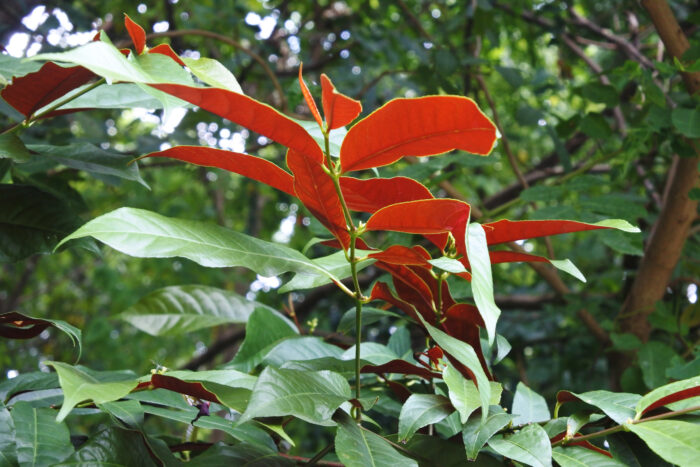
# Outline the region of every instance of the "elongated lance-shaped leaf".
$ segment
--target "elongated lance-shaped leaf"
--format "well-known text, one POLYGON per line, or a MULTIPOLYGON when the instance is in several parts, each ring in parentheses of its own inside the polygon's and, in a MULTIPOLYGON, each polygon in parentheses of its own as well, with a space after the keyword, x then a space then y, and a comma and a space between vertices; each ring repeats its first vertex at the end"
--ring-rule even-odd
POLYGON ((674 382, 660 387, 653 390, 641 398, 636 405, 635 410, 636 414, 635 419, 639 419, 645 413, 668 404, 693 397, 700 396, 700 375, 696 377, 674 382))
POLYGON ((494 222, 484 224, 487 242, 490 245, 545 236, 590 230, 605 229, 615 229, 631 233, 638 233, 640 230, 630 224, 626 221, 618 219, 610 219, 591 224, 581 222, 565 220, 535 220, 513 221, 505 219, 494 222))
POLYGON ((15 429, 16 452, 18 465, 26 466, 55 465, 61 462, 73 453, 74 449, 70 441, 70 431, 64 422, 56 423, 54 409, 32 407, 31 403, 24 401, 19 401, 13 405, 11 413, 15 429))
POLYGON ((496 139, 496 127, 479 109, 472 99, 455 96, 428 96, 414 99, 396 99, 389 102, 353 126, 349 131, 343 143, 340 156, 341 165, 344 172, 366 169, 390 164, 405 156, 427 156, 439 154, 455 149, 459 149, 476 154, 486 155, 490 152, 496 139))
POLYGON ((155 88, 198 106, 203 109, 243 126, 299 152, 319 162, 323 161, 323 155, 320 147, 302 126, 271 107, 242 94, 223 89, 213 88, 201 88, 172 84, 152 84, 155 88))
POLYGON ((498 251, 490 251, 489 253, 491 264, 495 264, 517 262, 545 262, 549 263, 558 269, 569 274, 585 283, 586 279, 579 269, 569 259, 559 260, 551 260, 545 257, 530 254, 506 250, 500 250, 498 251))
MULTIPOLYGON (((310 260, 341 280, 346 278, 351 277, 351 267, 347 260, 343 251, 339 251, 330 255, 310 260)), ((330 278, 324 274, 297 273, 292 279, 281 287, 277 292, 284 293, 295 290, 309 289, 317 287, 331 282, 330 278)), ((361 271, 374 263, 374 259, 363 259, 356 264, 357 272, 361 271)), ((371 252, 370 250, 362 250, 356 249, 356 256, 361 257, 371 252)))
POLYGON ((686 421, 672 420, 656 420, 647 422, 626 425, 627 428, 638 436, 657 454, 667 461, 682 467, 696 467, 700 458, 700 425, 686 421))
POLYGON ((447 232, 454 230, 465 223, 469 217, 470 205, 458 199, 429 199, 404 202, 384 207, 373 214, 367 222, 366 226, 367 230, 387 230, 418 234, 435 234, 447 232))
POLYGON ((601 390, 597 390, 578 394, 567 391, 559 391, 557 394, 557 405, 555 411, 555 416, 562 404, 571 401, 580 401, 594 406, 603 411, 606 415, 619 424, 625 424, 635 416, 635 407, 642 397, 636 394, 628 393, 618 393, 601 390))
POLYGON ((481 449, 492 436, 507 425, 512 420, 512 415, 501 411, 504 410, 499 406, 492 408, 500 410, 501 412, 491 411, 486 421, 482 423, 482 421, 476 418, 471 418, 463 425, 462 436, 468 460, 474 460, 481 449))
POLYGON ((349 124, 360 114, 362 107, 360 102, 338 92, 328 76, 324 74, 321 75, 322 97, 322 104, 327 126, 329 130, 339 128, 349 124))
POLYGON ((350 210, 373 213, 387 206, 398 203, 433 198, 431 192, 422 184, 410 178, 404 177, 360 179, 349 177, 340 177, 340 186, 347 205, 350 210))
POLYGON ((142 156, 142 158, 159 157, 167 157, 203 166, 220 168, 252 179, 268 185, 292 196, 296 196, 293 186, 293 176, 273 163, 265 159, 251 155, 219 149, 197 146, 177 146, 161 151, 155 152, 142 156))
POLYGON ((488 441, 489 446, 499 454, 516 461, 521 462, 534 467, 551 467, 552 450, 549 438, 543 428, 537 424, 532 424, 515 433, 508 435, 496 435, 488 441))
MULTIPOLYGON (((451 366, 446 366, 443 372, 443 379, 448 387, 450 400, 459 413, 460 417, 462 423, 466 423, 471 413, 481 405, 479 392, 474 382, 463 377, 462 374, 451 366)), ((490 405, 499 405, 502 391, 502 386, 498 383, 490 382, 491 391, 490 400, 490 405)))
POLYGON ((220 88, 239 93, 243 93, 239 83, 231 72, 218 61, 210 58, 202 57, 198 59, 184 57, 179 59, 192 73, 205 83, 217 88, 220 88))
POLYGON ((265 241, 210 224, 194 221, 166 217, 150 211, 132 208, 121 208, 92 220, 61 241, 60 245, 73 239, 91 236, 121 252, 136 257, 157 258, 184 257, 207 267, 221 267, 244 266, 261 275, 270 276, 278 275, 288 271, 318 273, 326 275, 335 282, 339 282, 338 278, 297 251, 281 245, 265 241))
POLYGON ((302 74, 303 68, 303 64, 300 64, 298 74, 298 79, 302 94, 311 113, 317 123, 319 127, 323 128, 323 122, 319 112, 315 101, 310 91, 303 78, 302 74))
POLYGON ((626 467, 627 465, 618 460, 593 450, 584 448, 580 446, 570 446, 564 447, 558 446, 552 450, 553 459, 563 467, 626 467))
POLYGON ((520 381, 516 388, 511 413, 516 417, 512 420, 514 424, 521 425, 546 421, 550 419, 550 413, 545 400, 542 396, 529 388, 520 381))
MULTIPOLYGON (((155 53, 165 55, 171 58, 181 66, 187 66, 184 61, 180 58, 168 44, 160 44, 156 46, 149 49, 147 53, 153 54, 155 53)), ((208 84, 215 86, 212 83, 201 78, 199 78, 208 84)), ((192 69, 194 74, 196 74, 192 69)))
POLYGON ((496 334, 496 324, 501 312, 495 303, 490 259, 486 236, 484 229, 479 223, 468 223, 465 236, 466 248, 471 267, 472 281, 472 291, 476 305, 484 321, 486 330, 488 335, 489 345, 493 345, 496 334))
POLYGON ((125 26, 131 39, 134 45, 135 50, 137 54, 141 54, 145 48, 146 36, 144 29, 139 25, 132 20, 127 14, 124 14, 125 20, 125 26))

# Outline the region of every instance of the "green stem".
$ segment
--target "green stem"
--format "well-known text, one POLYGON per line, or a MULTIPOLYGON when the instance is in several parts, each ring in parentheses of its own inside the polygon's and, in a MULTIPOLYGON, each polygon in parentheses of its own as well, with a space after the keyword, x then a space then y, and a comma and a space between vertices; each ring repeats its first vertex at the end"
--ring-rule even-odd
POLYGON ((309 460, 306 465, 312 466, 317 464, 319 460, 320 460, 333 449, 334 445, 334 443, 330 443, 309 460))
POLYGON ((97 87, 105 82, 105 78, 101 78, 101 79, 87 86, 78 92, 64 99, 59 101, 47 108, 43 111, 37 114, 30 116, 27 120, 27 124, 30 124, 35 121, 53 112, 68 103, 83 95, 97 87))

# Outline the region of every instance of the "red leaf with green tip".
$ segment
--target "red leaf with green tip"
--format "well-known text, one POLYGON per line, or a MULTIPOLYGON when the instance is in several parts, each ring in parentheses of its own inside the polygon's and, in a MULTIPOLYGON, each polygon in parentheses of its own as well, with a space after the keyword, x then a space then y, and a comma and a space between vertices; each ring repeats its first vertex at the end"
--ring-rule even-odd
POLYGON ((347 205, 350 210, 373 213, 382 208, 396 203, 426 199, 430 199, 434 197, 425 186, 415 180, 405 177, 383 178, 360 179, 349 177, 340 177, 341 188, 347 205))
POLYGON ((151 84, 150 86, 172 95, 238 124, 280 143, 319 162, 323 161, 323 155, 319 146, 303 127, 268 105, 259 102, 242 94, 219 88, 200 88, 174 84, 151 84))
POLYGON ((38 110, 51 103, 73 90, 85 84, 97 75, 82 66, 68 67, 62 67, 51 62, 47 62, 37 71, 18 78, 13 78, 12 83, 4 88, 0 93, 3 99, 27 118, 38 110))
POLYGON ((491 223, 483 224, 488 244, 491 245, 504 243, 517 240, 528 239, 552 235, 583 231, 602 229, 608 229, 609 227, 568 220, 535 220, 513 221, 504 219, 491 223))
POLYGON ((418 234, 435 234, 457 230, 461 226, 462 230, 469 216, 470 208, 469 204, 459 200, 449 199, 428 199, 399 203, 382 208, 371 216, 366 225, 367 230, 387 230, 418 234))
POLYGON ((550 262, 547 258, 535 255, 524 253, 504 250, 502 251, 490 251, 489 254, 491 264, 495 264, 517 262, 550 262))
POLYGON ((287 152, 287 164, 294 175, 294 189, 297 196, 302 202, 331 232, 341 243, 344 248, 348 248, 350 243, 348 232, 340 201, 335 190, 335 186, 331 178, 323 169, 322 164, 291 149, 287 152))
POLYGON ((322 98, 322 104, 327 126, 329 130, 335 129, 347 125, 357 118, 363 108, 360 102, 338 92, 327 75, 321 74, 322 98))
POLYGON ((143 51, 145 47, 146 35, 144 30, 141 26, 136 23, 126 14, 124 14, 125 18, 125 25, 129 35, 131 38, 135 48, 136 53, 140 55, 143 51))
POLYGON ((496 139, 496 128, 471 99, 457 96, 429 96, 412 99, 396 99, 389 102, 353 126, 348 132, 341 147, 340 156, 341 165, 344 172, 366 169, 390 164, 405 156, 429 156, 443 153, 456 149, 484 155, 490 152, 496 139))
POLYGON ((293 176, 268 160, 255 156, 218 149, 196 146, 177 146, 166 150, 148 154, 142 157, 168 157, 202 166, 215 167, 239 174, 268 185, 292 196, 296 196, 293 185, 293 176))
POLYGON ((168 56, 178 63, 178 64, 182 66, 186 66, 184 62, 181 59, 168 44, 160 44, 148 50, 148 53, 154 53, 168 56))
POLYGON ((303 64, 300 64, 299 68, 298 77, 299 84, 304 98, 313 116, 320 128, 323 128, 323 122, 314 99, 309 90, 306 84, 303 79, 302 74, 303 64))
POLYGON ((414 265, 432 267, 428 262, 431 258, 425 249, 419 246, 415 246, 411 248, 399 245, 393 245, 386 249, 386 250, 370 254, 368 256, 383 262, 396 265, 414 265))

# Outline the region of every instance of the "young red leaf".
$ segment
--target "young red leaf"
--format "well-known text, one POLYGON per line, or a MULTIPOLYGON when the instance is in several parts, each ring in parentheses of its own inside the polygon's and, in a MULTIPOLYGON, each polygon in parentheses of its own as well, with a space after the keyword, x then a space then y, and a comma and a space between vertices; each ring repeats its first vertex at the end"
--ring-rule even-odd
POLYGON ((306 84, 303 79, 302 74, 303 64, 300 64, 299 68, 298 77, 300 87, 304 98, 313 116, 320 128, 323 128, 323 122, 314 99, 309 90, 306 84))
POLYGON ((491 223, 483 224, 488 244, 493 245, 514 241, 552 235, 591 230, 615 228, 630 232, 634 232, 639 230, 626 223, 619 223, 616 221, 604 221, 594 224, 565 220, 536 220, 514 221, 504 219, 491 223))
POLYGON ((460 303, 450 307, 445 314, 445 320, 443 326, 449 335, 469 344, 473 347, 487 376, 491 377, 485 358, 481 349, 479 327, 484 327, 484 321, 475 305, 460 303))
POLYGON ((425 368, 414 365, 405 360, 400 360, 392 360, 381 365, 366 365, 361 368, 361 373, 383 374, 392 373, 406 375, 413 375, 421 377, 427 380, 431 380, 434 378, 441 378, 441 373, 433 372, 425 368))
MULTIPOLYGON (((438 297, 439 294, 438 289, 438 282, 432 275, 430 270, 432 265, 428 264, 428 267, 422 266, 407 266, 412 271, 426 283, 431 290, 433 297, 438 297)), ((442 312, 446 310, 450 307, 455 304, 454 300, 451 295, 447 282, 443 281, 441 286, 442 290, 441 294, 442 300, 442 306, 440 310, 442 312)), ((413 248, 423 248, 418 246, 413 248)))
MULTIPOLYGON (((322 242, 320 244, 328 247, 338 249, 342 249, 343 247, 338 240, 334 239, 330 239, 322 242)), ((362 238, 356 238, 356 248, 364 250, 372 250, 375 248, 370 247, 362 238)))
POLYGON ((327 75, 321 74, 322 96, 322 104, 327 126, 329 130, 335 129, 349 124, 360 114, 362 107, 360 102, 338 92, 327 75))
POLYGON ((489 254, 491 264, 495 264, 517 262, 549 262, 548 259, 540 256, 524 253, 504 250, 500 251, 490 251, 489 254))
POLYGON ((413 265, 431 267, 427 260, 431 259, 426 250, 419 246, 415 246, 411 248, 399 245, 393 245, 386 249, 386 250, 370 254, 368 256, 383 262, 396 265, 413 265))
POLYGON ((323 169, 322 164, 309 158, 302 154, 290 149, 287 154, 287 164, 294 175, 294 190, 301 201, 331 232, 341 243, 344 248, 348 248, 350 244, 347 228, 340 201, 331 178, 323 169))
POLYGON ((477 154, 485 155, 490 152, 496 139, 496 128, 471 99, 455 96, 430 96, 414 99, 394 99, 353 126, 348 132, 341 147, 340 156, 341 165, 344 172, 366 169, 390 164, 405 156, 430 156, 458 149, 477 154))
POLYGON ((143 51, 145 47, 146 35, 144 30, 141 26, 136 23, 126 14, 124 14, 125 18, 125 25, 134 45, 136 53, 140 55, 143 51))
POLYGON ((409 268, 404 266, 394 265, 377 261, 375 266, 388 272, 391 274, 395 290, 401 300, 413 305, 425 320, 431 324, 436 323, 436 318, 434 308, 434 298, 431 288, 426 284, 422 278, 409 268))
POLYGON ((150 384, 154 388, 161 388, 187 395, 212 402, 221 403, 216 395, 208 390, 199 382, 187 382, 174 377, 160 374, 152 374, 150 384))
POLYGON ((417 313, 414 307, 410 304, 394 296, 386 283, 380 282, 376 282, 372 290, 370 296, 370 300, 381 300, 386 302, 401 310, 408 316, 412 318, 415 322, 420 323, 417 313))
POLYGON ((387 230, 418 234, 436 234, 455 230, 459 227, 463 228, 469 216, 470 208, 469 204, 459 200, 451 199, 427 199, 394 204, 383 208, 372 215, 367 222, 366 226, 367 230, 387 230))
POLYGON ((148 154, 142 157, 168 157, 202 166, 215 167, 239 174, 252 179, 266 184, 290 195, 296 196, 293 185, 293 176, 268 160, 255 156, 218 149, 196 146, 177 146, 163 151, 148 154))
POLYGON ((278 142, 305 155, 319 162, 323 161, 323 154, 319 146, 303 127, 271 107, 242 94, 219 88, 200 88, 174 84, 150 84, 155 88, 184 100, 278 142))
POLYGON ((412 179, 404 177, 360 179, 350 177, 340 177, 340 185, 349 210, 373 213, 382 208, 397 203, 425 199, 432 199, 433 197, 429 190, 422 184, 412 179))
POLYGON ((148 53, 155 53, 164 55, 168 56, 178 63, 178 64, 182 66, 186 66, 182 60, 174 51, 168 44, 160 44, 148 50, 148 53))
POLYGON ((0 93, 3 99, 27 118, 38 110, 86 83, 96 76, 94 73, 80 66, 70 67, 62 67, 52 62, 47 62, 37 71, 18 78, 14 78, 11 84, 5 87, 0 93))
POLYGON ((52 324, 48 321, 29 317, 16 312, 8 312, 10 313, 0 314, 0 337, 15 339, 29 339, 35 337, 43 332, 48 327, 52 324))

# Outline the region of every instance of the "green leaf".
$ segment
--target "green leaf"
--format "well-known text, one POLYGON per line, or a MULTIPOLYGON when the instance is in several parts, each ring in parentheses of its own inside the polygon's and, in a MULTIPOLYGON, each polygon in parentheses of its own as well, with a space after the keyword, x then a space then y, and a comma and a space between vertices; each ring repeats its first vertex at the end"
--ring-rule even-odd
POLYGON ((558 446, 552 450, 552 455, 555 461, 563 467, 625 467, 626 464, 595 451, 578 446, 562 447, 558 446))
POLYGON ((603 243, 615 251, 622 254, 637 256, 643 256, 643 248, 642 239, 638 237, 631 238, 623 233, 616 231, 605 231, 600 233, 600 238, 603 243))
POLYGON ((14 422, 10 413, 1 402, 0 404, 0 466, 4 467, 17 465, 17 457, 14 422))
POLYGON ((225 89, 242 94, 243 92, 238 82, 232 73, 219 62, 216 60, 204 57, 197 59, 182 57, 182 60, 194 75, 206 83, 214 87, 225 89))
POLYGON ((19 162, 27 161, 31 156, 30 152, 15 132, 10 133, 6 133, 0 134, 0 159, 7 158, 19 162))
POLYGON ((64 400, 56 419, 60 423, 76 405, 82 401, 91 400, 98 404, 117 400, 122 398, 137 386, 138 382, 134 379, 108 382, 102 383, 92 376, 81 370, 73 366, 60 362, 46 362, 47 365, 53 366, 58 374, 60 384, 64 394, 64 400))
POLYGON ((560 200, 567 191, 567 189, 561 186, 556 186, 536 185, 523 190, 519 195, 520 199, 530 202, 539 201, 549 201, 560 200))
POLYGON ((28 145, 29 149, 38 154, 35 158, 46 158, 59 164, 79 170, 83 170, 106 182, 111 183, 114 178, 135 181, 148 188, 148 184, 140 177, 138 166, 134 164, 128 165, 131 156, 103 150, 95 145, 88 143, 77 143, 64 146, 40 145, 28 145))
POLYGON ((537 424, 532 424, 515 433, 510 435, 496 435, 488 441, 488 445, 499 454, 516 461, 537 467, 551 467, 552 450, 549 438, 543 428, 537 424))
POLYGON ((618 432, 606 437, 606 441, 609 443, 610 451, 617 460, 621 461, 624 465, 632 467, 672 467, 672 465, 666 462, 655 453, 638 437, 630 432, 618 432))
POLYGON ((251 399, 245 411, 239 420, 239 423, 258 417, 289 415, 295 416, 310 423, 319 424, 327 424, 336 409, 344 402, 352 397, 350 387, 345 378, 335 373, 328 371, 309 372, 305 371, 266 367, 260 375, 253 391, 251 399))
POLYGON ((612 129, 603 115, 596 113, 587 113, 580 122, 580 130, 589 137, 597 139, 606 139, 612 135, 612 129))
MULTIPOLYGON (((635 413, 634 407, 642 397, 638 395, 629 393, 617 393, 601 390, 597 390, 579 394, 573 393, 569 393, 579 400, 583 402, 597 407, 613 420, 619 424, 625 424, 629 420, 633 418, 635 413)), ((558 401, 557 406, 562 405, 558 401)), ((559 394, 556 399, 560 400, 559 394)))
POLYGON ((459 261, 453 258, 443 257, 438 258, 427 261, 434 266, 439 268, 445 271, 455 274, 466 272, 466 269, 463 264, 459 261))
MULTIPOLYGON (((330 371, 341 374, 346 377, 350 377, 354 375, 355 371, 355 364, 354 360, 347 360, 330 357, 324 357, 320 358, 307 360, 296 360, 290 361, 282 365, 281 368, 311 371, 329 370, 330 371)), ((360 359, 361 368, 362 367, 373 364, 370 361, 360 359)), ((370 377, 374 378, 374 376, 366 375, 368 378, 370 377)))
POLYGON ((136 431, 129 430, 116 427, 111 427, 103 430, 93 436, 84 444, 69 458, 59 465, 70 466, 79 465, 83 466, 92 465, 119 465, 139 467, 153 466, 152 454, 142 434, 136 431))
POLYGON ((600 83, 592 82, 593 83, 588 83, 581 88, 581 93, 583 97, 597 103, 602 103, 606 105, 606 107, 615 107, 618 103, 619 97, 618 99, 619 93, 613 86, 600 83))
POLYGON ((497 333, 496 340, 496 355, 493 361, 493 365, 495 365, 502 361, 509 353, 511 351, 512 347, 508 340, 503 336, 497 333))
POLYGON ((683 135, 690 138, 700 138, 700 109, 696 108, 691 109, 680 107, 676 107, 672 112, 671 117, 674 127, 683 135))
POLYGON ((661 342, 656 341, 652 341, 644 344, 639 348, 638 353, 639 364, 644 382, 648 388, 655 388, 660 386, 667 382, 666 369, 671 366, 671 361, 676 355, 675 351, 667 345, 661 342))
POLYGON ((386 466, 419 467, 415 461, 402 455, 382 437, 370 431, 363 429, 346 413, 342 411, 337 411, 333 419, 339 424, 335 440, 336 453, 340 461, 347 467, 386 466))
POLYGON ((692 378, 675 382, 656 388, 639 399, 636 405, 635 410, 636 414, 635 419, 639 419, 646 409, 657 401, 675 393, 688 389, 700 386, 700 375, 692 378))
MULTIPOLYGON (((148 109, 159 109, 163 108, 163 103, 137 85, 132 83, 118 83, 109 85, 101 85, 78 97, 68 102, 59 108, 59 110, 69 109, 92 108, 123 109, 143 108, 148 109)), ((86 87, 81 87, 70 93, 65 96, 69 96, 73 93, 78 93, 86 87)), ((184 103, 183 107, 192 107, 191 104, 184 103)), ((36 112, 41 112, 41 109, 36 112)))
POLYGON ((567 259, 561 260, 551 260, 550 258, 549 263, 558 269, 569 274, 582 282, 586 283, 586 278, 571 260, 567 259))
POLYGON ((436 423, 450 415, 454 410, 449 400, 445 396, 426 394, 412 394, 406 401, 403 406, 399 418, 399 426, 398 437, 399 441, 404 442, 410 439, 417 430, 427 425, 436 423))
POLYGON ((634 226, 625 220, 619 219, 608 219, 590 224, 593 225, 619 230, 624 232, 633 233, 639 233, 640 229, 634 226))
POLYGON ((39 64, 27 61, 21 58, 17 58, 6 54, 0 54, 0 78, 0 85, 4 85, 10 82, 13 77, 20 77, 38 70, 42 66, 39 64))
POLYGON ((635 350, 641 346, 642 344, 641 340, 635 335, 630 333, 625 333, 621 334, 617 333, 610 333, 610 337, 614 347, 617 349, 625 351, 635 350))
POLYGON ((251 397, 251 392, 257 380, 255 376, 231 369, 223 370, 197 371, 168 371, 163 375, 179 380, 190 383, 200 383, 203 388, 215 395, 222 404, 239 412, 243 412, 247 406, 251 397))
POLYGON ((0 198, 3 202, 0 206, 0 262, 21 260, 36 253, 48 253, 52 251, 60 239, 73 230, 80 224, 80 220, 66 203, 55 197, 31 186, 11 184, 0 184, 0 198))
POLYGON ((13 379, 6 379, 0 382, 0 403, 5 403, 13 396, 18 393, 32 391, 50 389, 59 387, 58 379, 56 373, 35 372, 21 373, 13 379))
POLYGON ((54 465, 62 461, 72 454, 74 450, 70 440, 70 433, 65 423, 58 423, 55 418, 55 411, 47 408, 34 408, 27 402, 21 401, 14 404, 11 414, 15 429, 16 449, 18 463, 23 466, 54 465))
MULTIPOLYGON (((360 349, 360 358, 367 361, 375 365, 381 365, 399 358, 390 348, 382 344, 371 342, 362 342, 360 349)), ((345 351, 341 357, 343 360, 354 360, 355 356, 355 346, 352 346, 345 351)))
MULTIPOLYGON (((449 389, 449 399, 460 414, 461 422, 466 423, 468 418, 472 412, 481 406, 480 394, 474 382, 463 377, 461 373, 449 365, 443 370, 443 378, 449 389)), ((489 382, 490 388, 490 405, 499 405, 502 391, 501 383, 489 382)))
POLYGON ((120 314, 119 318, 129 323, 142 331, 154 336, 175 335, 229 323, 245 323, 256 308, 267 306, 246 299, 235 292, 201 285, 185 285, 161 288, 152 292, 120 314))
POLYGON ((82 348, 81 338, 82 334, 79 329, 61 320, 56 320, 33 317, 16 312, 0 313, 0 326, 5 327, 6 337, 15 338, 28 338, 33 337, 42 332, 45 327, 53 327, 68 335, 73 345, 78 347, 78 356, 76 362, 80 359, 82 348), (19 334, 13 336, 13 331, 19 334))
POLYGON ((274 276, 289 271, 326 275, 335 282, 339 279, 295 250, 278 244, 262 240, 207 223, 166 217, 150 211, 132 208, 121 208, 92 220, 62 240, 59 246, 72 239, 92 236, 115 249, 131 256, 155 258, 184 257, 207 267, 224 267, 241 266, 246 267, 263 276, 274 276))
POLYGON ((250 315, 246 328, 246 334, 245 338, 231 365, 244 371, 249 371, 259 364, 262 360, 267 352, 278 343, 284 339, 298 335, 298 331, 293 323, 279 313, 271 309, 265 308, 258 308, 250 315))
MULTIPOLYGON (((386 317, 394 319, 398 319, 402 318, 399 314, 386 310, 370 307, 363 307, 362 312, 362 325, 365 326, 375 323, 386 317)), ((335 331, 343 333, 348 333, 355 330, 355 320, 356 312, 355 308, 351 308, 342 316, 335 331)))
POLYGON ((486 419, 491 398, 491 390, 490 383, 482 367, 475 350, 470 345, 455 338, 430 325, 418 313, 418 316, 424 327, 435 341, 443 350, 451 355, 468 368, 474 374, 478 388, 482 411, 482 420, 486 419))
POLYGON ((644 440, 653 451, 667 461, 682 467, 695 467, 700 457, 700 425, 688 422, 671 420, 659 420, 633 424, 626 424, 627 428, 644 440))
POLYGON ((214 445, 201 454, 195 457, 187 463, 187 467, 228 467, 233 466, 268 467, 292 467, 297 464, 292 460, 279 456, 275 451, 258 446, 254 446, 242 443, 230 446, 219 443, 214 445))
MULTIPOLYGON (((413 354, 411 343, 410 331, 407 326, 398 326, 391 335, 387 344, 387 347, 393 352, 401 358, 410 360, 413 354)), ((364 308, 363 310, 363 322, 364 320, 364 308)))
MULTIPOLYGON (((279 289, 279 293, 284 293, 296 290, 315 288, 333 281, 328 273, 337 278, 344 279, 352 276, 351 267, 347 260, 343 251, 339 251, 327 256, 310 260, 314 264, 325 272, 321 273, 310 271, 296 274, 289 282, 285 284, 279 289)), ((376 260, 368 259, 357 263, 356 268, 358 272, 373 264, 376 260)), ((371 251, 363 250, 355 250, 358 256, 369 254, 371 251)))
POLYGON ((99 405, 100 409, 110 414, 114 418, 124 423, 126 428, 127 427, 137 428, 143 424, 144 416, 144 411, 139 401, 133 400, 124 400, 120 401, 108 402, 99 405))
POLYGON ((512 413, 514 417, 513 423, 517 425, 521 425, 546 421, 550 419, 551 417, 547 404, 544 398, 521 382, 519 382, 517 386, 513 401, 512 413))
POLYGON ((342 356, 343 352, 341 348, 331 344, 326 343, 322 338, 310 336, 302 336, 298 337, 293 337, 283 340, 273 347, 265 356, 263 360, 263 364, 279 367, 290 361, 308 361, 320 358, 330 357, 338 359, 342 356))
POLYGON ((482 423, 480 419, 474 418, 469 419, 463 426, 462 432, 462 436, 468 459, 472 460, 476 458, 481 449, 492 436, 511 422, 513 416, 504 412, 498 407, 497 412, 491 411, 486 420, 482 423))
POLYGON ((524 84, 524 79, 519 69, 510 67, 495 66, 496 69, 501 75, 513 88, 517 88, 524 84))
POLYGON ((496 324, 501 312, 494 300, 493 281, 489 252, 485 233, 483 228, 479 223, 468 223, 465 236, 465 240, 467 253, 471 267, 472 279, 471 283, 475 303, 484 321, 486 330, 488 335, 489 345, 493 345, 496 333, 496 324))
MULTIPOLYGON (((332 129, 329 133, 329 151, 332 157, 339 157, 341 145, 347 133, 347 129, 343 127, 332 129)), ((305 129, 314 140, 318 143, 321 148, 325 147, 325 141, 323 132, 315 121, 302 120, 291 118, 297 123, 305 129)))

